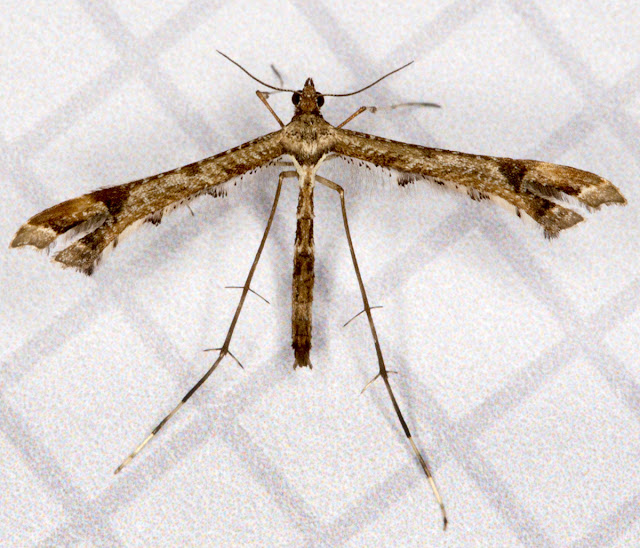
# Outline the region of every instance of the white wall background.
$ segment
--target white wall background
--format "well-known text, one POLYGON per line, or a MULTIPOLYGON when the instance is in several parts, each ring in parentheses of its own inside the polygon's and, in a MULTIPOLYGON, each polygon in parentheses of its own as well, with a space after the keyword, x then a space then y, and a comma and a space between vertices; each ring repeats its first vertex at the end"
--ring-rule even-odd
MULTIPOLYGON (((516 0, 387 2, 60 0, 55 2, 3 0, 0 18, 0 175, 5 193, 0 221, 2 308, 0 331, 0 541, 3 546, 589 546, 632 546, 640 543, 640 382, 639 337, 640 9, 637 2, 516 0), (272 62, 294 88, 311 75, 322 92, 349 91, 414 58, 415 64, 360 96, 326 100, 325 117, 336 124, 361 105, 421 100, 440 102, 444 108, 359 116, 349 127, 402 140, 457 150, 570 164, 611 178, 630 201, 626 208, 606 208, 552 242, 498 208, 427 190, 407 195, 338 169, 323 172, 345 185, 355 246, 372 303, 385 305, 375 316, 397 394, 417 441, 432 464, 450 515, 450 530, 442 533, 438 508, 396 421, 381 382, 357 395, 378 368, 364 317, 342 329, 341 325, 362 308, 344 237, 336 197, 320 187, 316 193, 317 273, 312 371, 292 371, 289 313, 296 189, 287 185, 253 287, 273 303, 249 298, 231 348, 246 366, 243 372, 229 359, 129 468, 116 477, 111 471, 204 372, 212 360, 202 349, 221 344, 240 293, 223 287, 243 283, 264 228, 277 178, 274 169, 258 175, 230 200, 203 200, 166 218, 158 228, 147 227, 122 244, 91 278, 56 268, 34 252, 6 249, 16 229, 37 211, 84 192, 154 174, 213 154, 278 128, 254 94, 256 85, 214 50, 223 50, 261 77, 273 81, 272 62)), ((272 102, 283 119, 291 115, 290 97, 283 94, 272 102)))

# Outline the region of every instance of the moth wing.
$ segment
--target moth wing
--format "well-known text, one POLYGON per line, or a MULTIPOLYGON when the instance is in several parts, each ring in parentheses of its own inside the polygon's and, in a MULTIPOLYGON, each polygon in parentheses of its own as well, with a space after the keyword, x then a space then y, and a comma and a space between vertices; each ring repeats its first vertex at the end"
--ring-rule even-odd
POLYGON ((417 182, 425 181, 463 192, 475 200, 491 200, 514 211, 519 216, 526 214, 542 227, 547 237, 556 237, 560 231, 573 226, 584 219, 580 214, 552 200, 572 198, 589 208, 597 209, 603 204, 626 204, 626 200, 615 186, 607 180, 594 174, 571 167, 530 160, 518 160, 469 154, 402 143, 358 132, 336 128, 336 143, 333 151, 339 155, 358 159, 395 172, 398 184, 403 186, 417 182))
POLYGON ((183 203, 205 193, 216 195, 224 193, 224 183, 255 169, 265 166, 282 155, 281 130, 261 137, 219 154, 168 172, 125 184, 101 189, 61 203, 45 210, 32 217, 19 229, 11 243, 11 247, 32 246, 38 249, 48 249, 60 236, 80 233, 87 234, 53 256, 54 260, 65 266, 75 268, 90 275, 107 247, 114 247, 124 231, 142 222, 159 223, 163 215, 183 203))

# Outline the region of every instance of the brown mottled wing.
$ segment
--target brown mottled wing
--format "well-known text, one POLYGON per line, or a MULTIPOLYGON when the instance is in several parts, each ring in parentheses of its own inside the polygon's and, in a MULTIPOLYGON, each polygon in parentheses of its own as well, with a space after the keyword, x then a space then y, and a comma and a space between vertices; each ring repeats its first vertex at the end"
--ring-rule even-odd
POLYGON ((72 232, 82 232, 87 234, 55 255, 54 260, 88 274, 92 272, 105 249, 116 244, 119 236, 124 230, 141 221, 160 222, 163 213, 196 196, 205 193, 216 195, 221 185, 233 178, 265 165, 282 155, 281 130, 256 139, 222 153, 192 164, 147 178, 117 186, 101 189, 46 209, 33 217, 19 229, 11 243, 11 247, 30 245, 40 249, 48 248, 61 235, 72 232))
POLYGON ((524 213, 541 225, 547 237, 556 237, 561 230, 571 227, 584 219, 581 215, 548 199, 574 198, 589 208, 597 209, 603 204, 625 204, 626 200, 614 185, 597 175, 570 167, 530 160, 519 160, 475 155, 406 144, 344 129, 336 129, 335 153, 365 161, 398 172, 398 184, 404 185, 423 180, 465 192, 475 200, 489 199, 514 208, 517 215, 524 213))

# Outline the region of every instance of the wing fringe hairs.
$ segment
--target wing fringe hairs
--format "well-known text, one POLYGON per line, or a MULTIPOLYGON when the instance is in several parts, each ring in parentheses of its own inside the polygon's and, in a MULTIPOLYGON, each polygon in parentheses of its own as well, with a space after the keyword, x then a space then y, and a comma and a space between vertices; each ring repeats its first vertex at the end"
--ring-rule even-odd
POLYGON ((45 210, 32 217, 19 229, 11 243, 11 247, 32 246, 40 250, 49 250, 57 243, 79 234, 83 236, 55 254, 52 259, 64 267, 72 267, 88 275, 92 274, 104 253, 114 248, 124 235, 146 222, 158 225, 165 214, 201 195, 225 196, 228 188, 244 176, 260 168, 269 166, 283 154, 279 132, 274 132, 209 158, 154 176, 121 185, 101 189, 61 203, 45 210))
MULTIPOLYGON (((571 167, 536 161, 483 156, 406 144, 350 130, 331 128, 333 135, 332 152, 347 160, 388 170, 389 177, 403 188, 421 181, 466 193, 474 201, 490 200, 512 211, 519 217, 528 217, 541 226, 547 239, 556 237, 560 232, 584 220, 580 214, 555 202, 559 200, 574 200, 592 211, 604 204, 626 204, 626 200, 612 183, 594 174, 571 167)), ((28 245, 47 250, 62 236, 84 234, 81 238, 55 254, 53 260, 66 267, 72 267, 88 275, 93 272, 104 252, 115 247, 123 235, 145 222, 160 223, 163 215, 198 196, 205 194, 224 196, 230 184, 243 175, 272 164, 286 152, 282 143, 283 133, 282 129, 204 160, 141 180, 95 191, 51 207, 36 215, 20 228, 11 244, 12 248, 28 245)))
POLYGON ((475 201, 490 200, 515 213, 518 217, 527 216, 541 226, 546 238, 555 238, 562 230, 572 227, 585 219, 580 214, 552 200, 575 201, 590 210, 598 210, 602 204, 626 204, 626 200, 611 182, 595 174, 574 168, 545 162, 484 156, 411 145, 340 128, 340 137, 334 150, 336 154, 347 159, 366 162, 389 170, 389 177, 402 187, 419 182, 427 182, 466 194, 475 201))

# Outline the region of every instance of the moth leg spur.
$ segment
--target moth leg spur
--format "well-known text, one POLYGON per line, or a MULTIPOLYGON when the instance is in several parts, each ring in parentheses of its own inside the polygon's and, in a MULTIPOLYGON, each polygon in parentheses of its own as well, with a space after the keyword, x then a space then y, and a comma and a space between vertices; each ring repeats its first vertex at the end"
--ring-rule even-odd
POLYGON ((403 416, 389 381, 389 375, 390 371, 386 368, 365 288, 363 282, 358 265, 349 228, 343 188, 339 185, 323 177, 316 175, 316 180, 322 184, 338 192, 340 198, 342 215, 345 231, 354 268, 358 282, 364 306, 364 311, 367 317, 376 352, 379 369, 378 376, 383 380, 395 412, 414 453, 420 464, 428 480, 436 500, 441 510, 443 519, 443 529, 446 529, 448 521, 443 501, 429 467, 413 440, 408 426, 403 416))
POLYGON ((239 302, 232 320, 224 342, 222 346, 219 350, 219 355, 212 365, 207 371, 186 394, 178 404, 169 414, 165 416, 151 432, 118 467, 114 473, 117 474, 137 456, 148 443, 206 381, 215 370, 224 357, 228 354, 232 355, 229 349, 230 343, 241 311, 247 295, 251 291, 250 285, 268 236, 277 207, 283 181, 286 177, 297 177, 297 172, 293 171, 280 172, 278 184, 268 222, 257 252, 245 282, 239 302))

